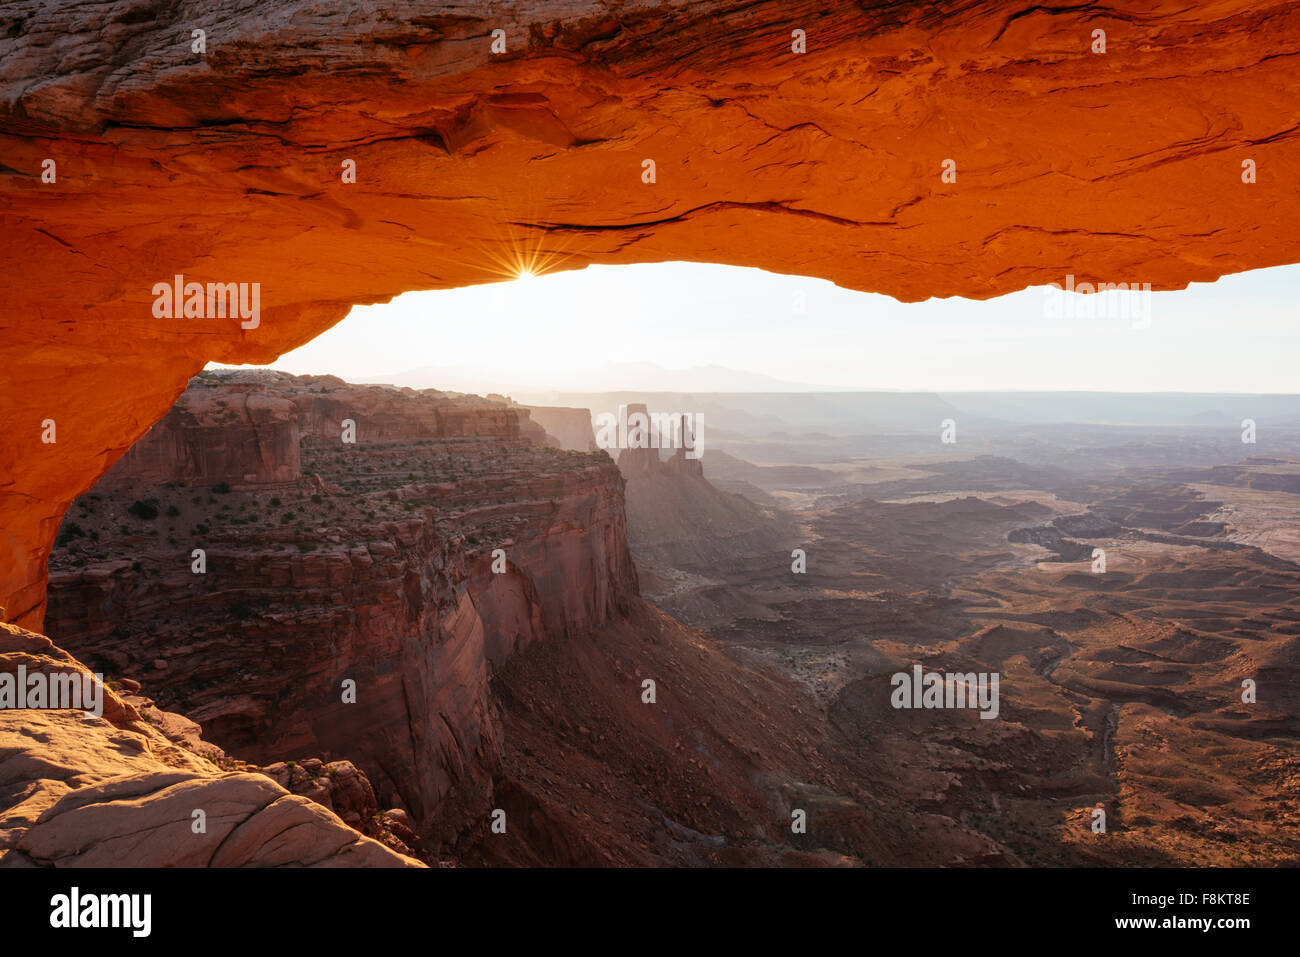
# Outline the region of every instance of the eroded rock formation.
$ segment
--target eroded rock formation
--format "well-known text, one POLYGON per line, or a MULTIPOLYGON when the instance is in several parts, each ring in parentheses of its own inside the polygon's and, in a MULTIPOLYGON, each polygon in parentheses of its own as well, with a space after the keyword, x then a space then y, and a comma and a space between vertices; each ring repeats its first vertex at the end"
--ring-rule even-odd
POLYGON ((163 705, 199 721, 210 740, 242 759, 260 764, 308 758, 352 761, 366 773, 382 806, 406 808, 417 829, 427 834, 450 787, 489 777, 499 753, 488 691, 489 674, 534 641, 584 636, 625 611, 636 592, 636 574, 627 548, 621 475, 609 457, 541 447, 526 429, 527 411, 471 396, 345 383, 336 378, 247 371, 199 376, 175 407, 68 515, 54 556, 48 631, 59 644, 105 673, 143 682, 163 705), (291 428, 302 475, 297 481, 246 481, 226 487, 189 484, 192 462, 225 461, 228 450, 256 449, 264 428, 239 412, 253 405, 280 409, 281 430, 291 428), (195 548, 203 550, 203 570, 195 572, 195 548), (228 410, 204 418, 193 410, 228 410))
POLYGON ((690 608, 674 604, 675 595, 697 589, 723 566, 732 567, 752 562, 756 573, 761 566, 784 567, 791 547, 799 542, 793 524, 777 510, 761 507, 741 495, 719 489, 706 476, 702 460, 703 442, 692 431, 691 419, 650 410, 645 403, 629 403, 626 410, 630 431, 639 414, 659 423, 658 442, 664 448, 627 448, 619 451, 618 468, 624 474, 628 540, 635 555, 645 595, 684 621, 699 625, 690 608), (664 424, 675 419, 681 423, 670 445, 664 424))
POLYGON ((7 618, 38 629, 43 618, 46 558, 63 510, 169 407, 207 360, 267 361, 340 320, 354 303, 382 301, 405 290, 454 286, 597 262, 706 260, 802 273, 911 300, 934 295, 987 297, 1074 274, 1082 281, 1147 281, 1161 289, 1297 259, 1300 167, 1295 116, 1300 8, 1284 2, 1045 7, 986 1, 946 7, 917 3, 581 2, 513 5, 345 4, 144 5, 128 0, 89 5, 18 0, 0 13, 0 248, 12 271, 0 316, 4 443, 0 443, 0 596, 7 618), (258 317, 160 317, 153 288, 175 280, 260 285, 258 317), (1257 183, 1242 183, 1244 161, 1257 164, 1257 183), (940 180, 944 160, 955 162, 956 182, 940 180), (493 30, 504 31, 505 52, 493 53, 493 30))

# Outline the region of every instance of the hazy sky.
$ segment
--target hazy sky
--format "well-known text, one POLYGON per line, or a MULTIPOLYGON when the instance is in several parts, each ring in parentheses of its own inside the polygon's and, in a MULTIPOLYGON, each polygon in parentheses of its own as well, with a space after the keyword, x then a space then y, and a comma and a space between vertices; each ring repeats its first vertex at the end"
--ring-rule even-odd
MULTIPOLYGON (((621 364, 648 363, 670 370, 715 365, 804 385, 903 390, 1038 390, 1300 392, 1300 265, 1249 272, 1177 292, 1149 293, 1150 318, 1047 316, 1047 292, 1039 287, 986 302, 951 299, 904 305, 887 297, 841 289, 825 281, 708 264, 672 263, 594 267, 498 284, 404 295, 387 305, 358 307, 340 324, 272 365, 293 373, 331 373, 353 381, 385 381, 419 367, 445 367, 446 388, 473 391, 648 389, 660 387, 653 370, 628 369, 621 364)), ((1063 297, 1064 301, 1109 301, 1118 309, 1117 294, 1063 297)), ((442 386, 437 373, 422 385, 442 386)))

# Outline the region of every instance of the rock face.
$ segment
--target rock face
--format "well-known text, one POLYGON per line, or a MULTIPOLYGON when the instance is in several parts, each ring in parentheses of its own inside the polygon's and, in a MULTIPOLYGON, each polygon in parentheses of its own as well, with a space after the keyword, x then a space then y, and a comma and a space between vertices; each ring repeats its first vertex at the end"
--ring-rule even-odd
MULTIPOLYGON (((705 477, 702 459, 688 456, 680 444, 672 450, 628 448, 620 451, 618 465, 626 480, 626 511, 629 543, 637 563, 647 596, 685 621, 692 621, 691 609, 673 605, 672 598, 677 593, 714 576, 721 564, 729 567, 746 559, 758 565, 786 566, 790 549, 798 541, 792 524, 782 514, 762 508, 740 495, 720 490, 705 477)), ((646 404, 628 404, 629 421, 634 413, 648 413, 646 404)))
POLYGON ((300 445, 303 438, 354 445, 485 436, 506 439, 543 434, 537 429, 529 430, 528 412, 472 396, 378 385, 355 386, 333 376, 288 377, 278 373, 249 370, 234 376, 212 373, 199 376, 160 421, 109 471, 100 484, 106 487, 177 482, 188 485, 268 485, 301 479, 300 445))
POLYGON ((102 479, 105 487, 135 483, 160 485, 172 481, 193 485, 241 485, 291 482, 301 478, 299 450, 300 440, 297 408, 290 402, 250 385, 246 389, 230 389, 218 396, 208 389, 184 393, 170 411, 102 479))
POLYGON ((576 451, 593 451, 597 449, 592 428, 590 411, 584 408, 554 407, 542 406, 524 406, 529 412, 532 420, 544 428, 549 435, 555 438, 561 448, 576 451))
MULTIPOLYGON (((229 866, 394 867, 420 866, 418 862, 360 834, 319 802, 290 793, 265 774, 222 770, 214 759, 225 759, 220 750, 205 744, 206 757, 159 730, 156 709, 137 710, 130 699, 102 685, 103 716, 87 718, 72 710, 0 710, 0 866, 87 867, 229 866)), ((86 668, 44 637, 0 623, 0 673, 90 675, 86 668)))
POLYGON ((44 614, 45 563, 62 511, 164 413, 207 360, 267 361, 336 323, 354 303, 383 301, 402 291, 494 281, 522 270, 675 259, 712 261, 802 273, 912 301, 934 295, 986 297, 1049 281, 1150 282, 1157 289, 1300 259, 1297 133, 1292 110, 1300 85, 1292 60, 1300 33, 1300 7, 1232 0, 1205 6, 1163 0, 1110 7, 1029 7, 983 0, 940 12, 928 3, 850 4, 827 9, 733 0, 494 5, 283 3, 213 8, 16 0, 0 14, 0 137, 4 150, 0 250, 15 273, 0 321, 4 442, 0 447, 0 599, 8 619, 39 629, 44 614), (166 312, 156 298, 178 276, 195 283, 259 285, 257 316, 204 305, 166 312), (1257 182, 1242 182, 1247 159, 1258 168, 1257 182))
POLYGON ((214 432, 175 410, 70 513, 54 556, 48 631, 59 644, 110 675, 144 682, 165 708, 183 712, 204 726, 207 738, 239 758, 258 764, 305 758, 354 762, 372 783, 381 807, 405 808, 418 832, 429 833, 447 790, 491 774, 498 752, 487 687, 490 672, 533 641, 584 635, 626 610, 638 587, 626 542, 621 475, 605 453, 579 454, 535 446, 520 430, 528 413, 481 399, 257 371, 198 378, 176 408, 243 408, 256 394, 290 408, 300 436, 303 479, 295 483, 249 484, 228 491, 139 480, 133 462, 162 458, 150 447, 190 449, 202 461, 208 437, 229 448, 257 445, 233 423, 214 432), (341 441, 344 419, 355 422, 356 444, 341 441), (204 551, 204 570, 194 573, 194 548, 204 551), (153 504, 154 518, 141 518, 140 503, 153 504))

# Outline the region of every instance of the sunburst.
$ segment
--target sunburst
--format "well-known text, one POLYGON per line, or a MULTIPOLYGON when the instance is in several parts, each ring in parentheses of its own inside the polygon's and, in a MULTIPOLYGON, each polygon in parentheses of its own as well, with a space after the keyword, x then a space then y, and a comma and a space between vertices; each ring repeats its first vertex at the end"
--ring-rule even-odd
POLYGON ((510 224, 507 232, 495 244, 479 246, 485 269, 499 280, 527 280, 543 276, 560 268, 572 257, 562 245, 554 242, 555 237, 549 235, 535 236, 523 234, 517 224, 510 224))

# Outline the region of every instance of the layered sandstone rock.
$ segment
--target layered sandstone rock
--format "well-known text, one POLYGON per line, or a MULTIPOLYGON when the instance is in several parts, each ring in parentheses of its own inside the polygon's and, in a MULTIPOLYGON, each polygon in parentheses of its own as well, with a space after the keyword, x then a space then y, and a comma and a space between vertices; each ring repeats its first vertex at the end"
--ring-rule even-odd
MULTIPOLYGON (((418 862, 358 833, 320 802, 289 793, 264 773, 221 770, 222 751, 193 738, 183 744, 157 727, 156 709, 138 710, 127 697, 100 683, 103 717, 86 717, 78 710, 0 709, 0 866, 86 867, 229 866, 395 867, 420 866, 418 862)), ((0 673, 91 675, 87 668, 42 636, 0 623, 0 673)))
POLYGON ((383 301, 402 291, 493 281, 519 272, 636 261, 705 260, 808 274, 914 301, 933 295, 986 297, 1075 275, 1079 281, 1144 282, 1165 289, 1300 258, 1297 135, 1291 109, 1300 89, 1292 61, 1300 29, 1300 9, 1283 2, 1034 7, 985 1, 946 10, 926 4, 812 6, 730 0, 494 5, 283 3, 214 8, 17 0, 0 13, 0 193, 5 222, 0 248, 14 272, 0 320, 4 444, 0 443, 0 596, 8 618, 38 628, 43 616, 46 557, 62 512, 170 406, 207 360, 267 361, 340 320, 354 303, 383 301), (206 283, 259 283, 259 316, 164 317, 153 289, 178 277, 206 283), (505 31, 505 52, 493 52, 493 30, 505 31), (1257 167, 1257 182, 1241 181, 1247 159, 1257 167), (949 159, 957 180, 940 178, 949 159))
MULTIPOLYGON (((528 413, 479 398, 261 372, 234 372, 197 379, 177 408, 236 406, 260 395, 292 409, 301 439, 302 481, 229 489, 141 481, 126 459, 70 512, 52 563, 50 633, 60 644, 110 674, 144 682, 161 704, 201 722, 207 737, 240 759, 258 764, 315 758, 355 763, 372 783, 380 806, 405 808, 417 830, 428 834, 448 789, 490 777, 498 755, 487 687, 491 672, 532 641, 584 635, 625 611, 638 586, 626 540, 621 475, 607 456, 537 447, 521 430, 528 413), (340 425, 353 419, 357 442, 343 442, 340 425), (153 503, 155 517, 141 518, 139 503, 153 503), (195 573, 194 549, 203 550, 203 570, 195 573)), ((233 426, 213 432, 174 410, 140 445, 198 449, 209 436, 228 446, 256 444, 233 426)))
MULTIPOLYGON (((626 513, 629 545, 637 563, 646 596, 682 620, 697 625, 704 621, 695 607, 677 602, 678 595, 714 586, 726 591, 725 583, 716 577, 720 569, 750 565, 755 576, 766 574, 766 567, 787 567, 791 548, 799 542, 793 521, 777 510, 761 507, 741 495, 718 489, 706 478, 702 460, 679 440, 674 448, 623 448, 617 463, 626 480, 626 513)), ((702 453, 703 445, 689 432, 691 419, 679 417, 686 442, 702 453)), ((628 420, 636 413, 648 414, 646 404, 628 404, 628 420)))
POLYGON ((290 402, 250 385, 243 389, 227 389, 220 394, 204 389, 184 393, 174 406, 103 478, 105 487, 134 484, 157 485, 173 481, 194 485, 287 483, 301 478, 299 450, 300 442, 297 408, 290 402))

